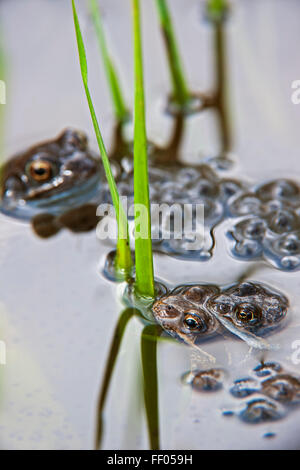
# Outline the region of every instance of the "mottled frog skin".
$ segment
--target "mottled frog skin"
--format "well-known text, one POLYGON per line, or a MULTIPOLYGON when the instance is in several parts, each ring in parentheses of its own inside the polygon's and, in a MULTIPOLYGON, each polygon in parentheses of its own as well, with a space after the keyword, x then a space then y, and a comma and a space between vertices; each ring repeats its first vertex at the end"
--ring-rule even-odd
POLYGON ((288 306, 288 300, 284 295, 277 293, 257 283, 249 282, 244 282, 235 285, 225 290, 220 294, 209 299, 208 306, 213 313, 229 320, 232 324, 240 329, 246 330, 259 335, 263 334, 272 328, 277 327, 286 314, 288 306))
POLYGON ((2 170, 1 201, 1 210, 9 215, 27 220, 40 213, 45 213, 59 215, 70 209, 92 200, 97 193, 101 184, 105 180, 100 160, 96 158, 89 149, 87 138, 83 132, 70 129, 67 129, 55 139, 38 144, 24 152, 17 155, 8 161, 4 166, 2 170))
POLYGON ((179 286, 169 294, 163 296, 155 302, 152 308, 155 319, 167 332, 190 343, 202 338, 206 338, 218 333, 230 331, 240 336, 240 332, 252 333, 261 336, 271 329, 277 327, 287 314, 288 301, 285 296, 255 282, 242 282, 222 290, 218 286, 212 285, 179 286))
POLYGON ((214 285, 196 285, 194 286, 179 286, 169 294, 165 295, 155 302, 152 308, 155 319, 167 332, 173 336, 178 337, 188 342, 193 342, 198 338, 205 338, 210 337, 222 329, 221 325, 217 319, 207 307, 207 303, 211 296, 217 295, 220 292, 218 287, 214 285))

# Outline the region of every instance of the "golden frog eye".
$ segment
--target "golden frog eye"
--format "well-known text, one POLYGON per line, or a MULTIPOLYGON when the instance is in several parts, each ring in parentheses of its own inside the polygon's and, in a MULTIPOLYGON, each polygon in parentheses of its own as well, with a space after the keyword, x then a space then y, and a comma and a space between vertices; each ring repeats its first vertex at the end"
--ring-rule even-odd
POLYGON ((251 324, 255 324, 256 323, 260 320, 261 316, 261 312, 259 308, 254 305, 248 304, 242 304, 236 307, 236 316, 239 321, 243 323, 251 324))
POLYGON ((30 175, 34 180, 39 181, 46 181, 50 179, 52 175, 52 167, 50 163, 44 160, 36 160, 31 163, 29 167, 29 171, 30 175))
POLYGON ((194 314, 186 314, 184 319, 183 322, 186 327, 190 330, 196 330, 194 329, 201 330, 206 327, 201 318, 194 314))

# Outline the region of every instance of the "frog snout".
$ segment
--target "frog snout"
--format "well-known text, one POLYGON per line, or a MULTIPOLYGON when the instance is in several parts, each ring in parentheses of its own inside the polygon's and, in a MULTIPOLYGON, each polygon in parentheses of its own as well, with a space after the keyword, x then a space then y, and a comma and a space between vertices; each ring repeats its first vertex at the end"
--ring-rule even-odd
POLYGON ((26 189, 24 184, 20 178, 16 176, 11 176, 6 179, 6 181, 5 179, 1 185, 1 195, 2 199, 9 200, 19 198, 25 193, 26 189))

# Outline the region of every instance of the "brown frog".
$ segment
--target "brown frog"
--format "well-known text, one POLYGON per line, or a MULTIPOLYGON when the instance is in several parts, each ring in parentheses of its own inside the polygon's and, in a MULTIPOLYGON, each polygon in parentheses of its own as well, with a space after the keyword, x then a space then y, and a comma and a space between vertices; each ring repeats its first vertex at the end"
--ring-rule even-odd
POLYGON ((70 129, 66 129, 55 139, 40 143, 22 153, 18 154, 7 162, 2 169, 1 194, 1 210, 7 214, 26 220, 31 219, 36 215, 42 213, 52 214, 56 216, 81 205, 96 199, 100 189, 105 180, 100 159, 95 157, 88 147, 88 141, 86 136, 83 132, 70 129))
POLYGON ((243 282, 234 285, 208 300, 208 306, 211 312, 215 314, 225 326, 231 324, 240 330, 245 330, 260 335, 277 326, 283 320, 286 315, 288 306, 288 299, 282 294, 273 291, 257 283, 249 282, 243 282))
POLYGON ((218 287, 214 285, 196 285, 194 286, 179 286, 170 293, 163 296, 155 302, 152 308, 153 313, 156 320, 168 333, 189 343, 193 343, 199 338, 205 338, 213 336, 223 328, 220 323, 207 307, 207 303, 210 298, 220 292, 218 287))

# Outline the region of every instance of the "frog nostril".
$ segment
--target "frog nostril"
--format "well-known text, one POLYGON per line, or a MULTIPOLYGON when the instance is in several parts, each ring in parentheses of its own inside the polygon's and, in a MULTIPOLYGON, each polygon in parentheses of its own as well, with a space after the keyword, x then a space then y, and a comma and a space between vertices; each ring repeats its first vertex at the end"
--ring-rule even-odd
POLYGON ((15 197, 20 195, 24 190, 24 185, 20 178, 16 176, 10 176, 2 182, 1 189, 2 196, 6 198, 15 197))
POLYGON ((218 312, 221 314, 225 314, 224 315, 231 312, 232 308, 232 306, 230 304, 226 303, 219 303, 216 307, 218 312))
POLYGON ((153 306, 153 310, 157 317, 166 319, 170 319, 178 317, 179 313, 179 312, 176 308, 169 304, 166 304, 162 301, 157 301, 153 306))

